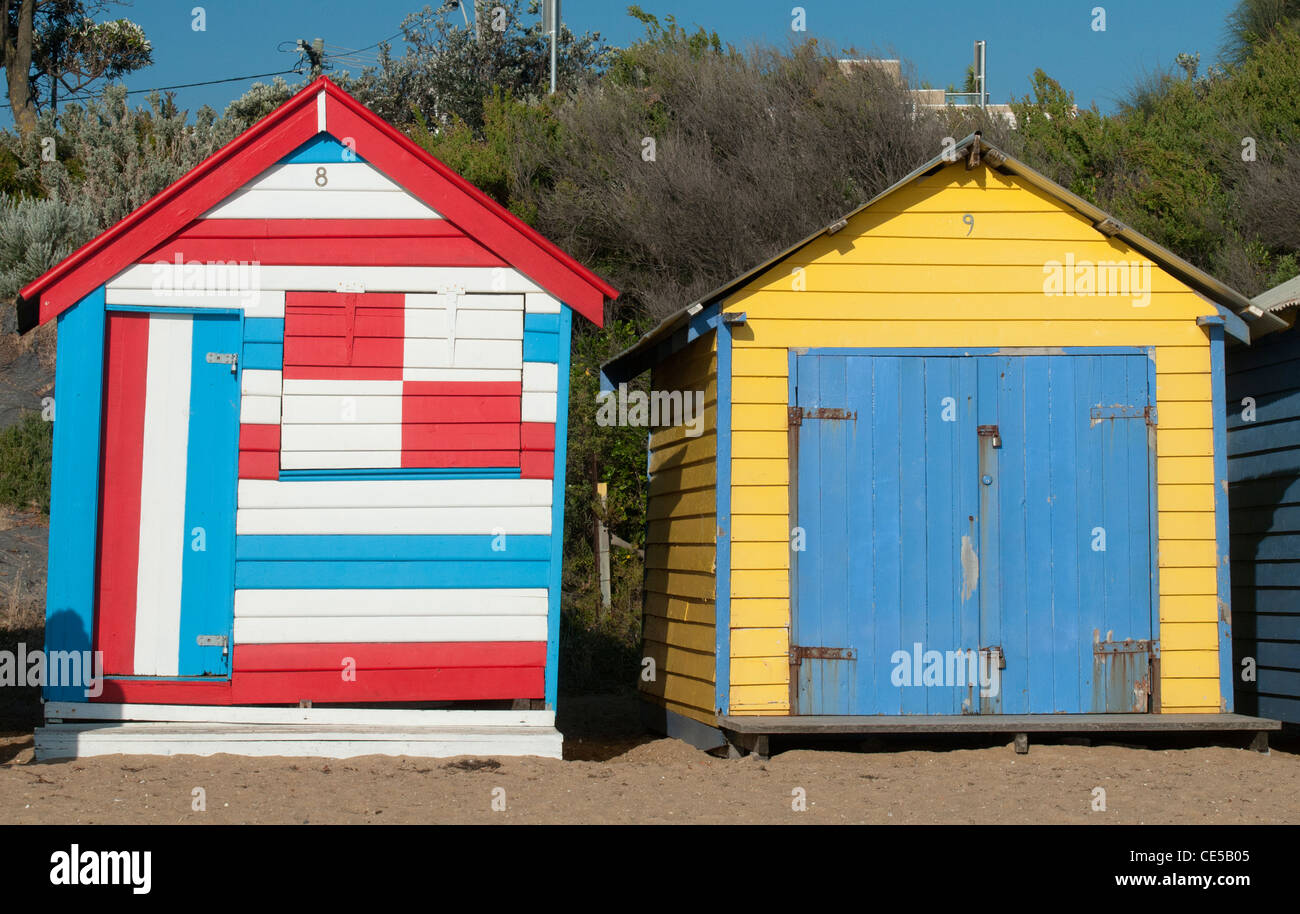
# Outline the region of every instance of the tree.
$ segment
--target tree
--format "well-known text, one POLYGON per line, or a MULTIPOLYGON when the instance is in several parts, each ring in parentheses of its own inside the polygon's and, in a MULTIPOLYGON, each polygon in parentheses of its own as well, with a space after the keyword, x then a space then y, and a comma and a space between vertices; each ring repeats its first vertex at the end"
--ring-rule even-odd
POLYGON ((112 0, 0 0, 0 44, 3 50, 9 100, 19 134, 26 138, 35 128, 38 113, 48 107, 56 113, 61 93, 74 96, 100 80, 112 80, 152 64, 152 48, 141 27, 125 18, 96 23, 91 17, 102 13, 112 0))
MULTIPOLYGON (((401 27, 406 45, 404 56, 392 58, 388 44, 380 45, 379 66, 363 74, 354 84, 359 98, 392 123, 404 125, 414 122, 413 110, 420 112, 433 130, 460 121, 476 132, 483 128, 483 101, 499 90, 520 98, 546 93, 549 87, 549 43, 541 30, 539 0, 528 0, 526 11, 521 0, 501 0, 495 4, 477 3, 475 24, 466 27, 459 16, 451 16, 454 5, 445 3, 436 10, 428 7, 405 18, 401 27)), ((557 56, 558 83, 567 90, 575 87, 602 70, 608 53, 598 32, 576 35, 561 27, 557 56)))
POLYGON ((57 115, 60 96, 74 96, 101 80, 115 80, 126 74, 150 65, 152 61, 152 47, 140 26, 125 18, 96 23, 86 14, 102 10, 103 3, 89 8, 79 0, 51 0, 43 16, 43 29, 38 27, 33 61, 35 96, 39 104, 47 104, 57 115))

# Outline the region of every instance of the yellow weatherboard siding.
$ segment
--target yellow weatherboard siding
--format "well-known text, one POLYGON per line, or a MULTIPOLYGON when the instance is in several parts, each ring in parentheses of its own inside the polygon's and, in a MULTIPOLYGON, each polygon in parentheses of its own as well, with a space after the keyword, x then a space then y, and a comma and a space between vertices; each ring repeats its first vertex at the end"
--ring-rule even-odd
POLYGON ((639 682, 644 696, 673 712, 711 724, 715 721, 715 684, 716 446, 716 351, 714 334, 708 334, 653 370, 652 389, 659 391, 705 391, 705 418, 702 435, 690 437, 681 426, 652 429, 649 442, 649 494, 642 655, 655 661, 655 680, 639 682))
POLYGON ((1016 177, 961 164, 947 166, 890 195, 853 218, 838 233, 819 237, 755 277, 723 301, 724 312, 745 312, 746 324, 734 327, 730 701, 733 714, 789 713, 789 524, 787 416, 789 348, 807 347, 937 348, 1154 346, 1157 377, 1157 489, 1162 711, 1215 712, 1220 711, 1211 387, 1209 339, 1195 319, 1216 314, 1215 306, 1119 240, 1103 236, 1082 216, 1016 177), (1149 280, 1130 271, 1129 295, 1047 295, 1045 263, 1149 263, 1149 280))

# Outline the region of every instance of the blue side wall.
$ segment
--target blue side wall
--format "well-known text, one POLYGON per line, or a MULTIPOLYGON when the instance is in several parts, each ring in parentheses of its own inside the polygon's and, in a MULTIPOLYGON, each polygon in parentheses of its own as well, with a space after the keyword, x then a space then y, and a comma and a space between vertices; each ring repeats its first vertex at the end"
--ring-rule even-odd
POLYGON ((1234 666, 1237 712, 1300 723, 1300 329, 1265 336, 1252 346, 1228 349, 1226 389, 1234 666), (1249 657, 1257 664, 1256 682, 1242 680, 1243 662, 1249 657))
MULTIPOLYGON (((102 286, 58 317, 55 393, 55 409, 46 608, 45 651, 91 651, 93 629, 102 389, 105 342, 105 294, 102 286)), ((63 684, 47 686, 43 695, 47 701, 85 701, 85 687, 63 684)))

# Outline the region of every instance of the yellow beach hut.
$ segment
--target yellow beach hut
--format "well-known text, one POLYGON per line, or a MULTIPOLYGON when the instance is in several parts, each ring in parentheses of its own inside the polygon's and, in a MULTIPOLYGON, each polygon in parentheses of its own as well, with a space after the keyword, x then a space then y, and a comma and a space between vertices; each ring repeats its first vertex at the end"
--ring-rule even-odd
POLYGON ((1249 340, 1249 300, 973 134, 949 147, 873 200, 668 319, 602 369, 606 391, 650 370, 652 397, 704 393, 703 428, 664 424, 651 430, 642 692, 650 726, 700 745, 767 752, 770 738, 793 734, 975 731, 1011 733, 1024 752, 1031 732, 1182 729, 1241 730, 1261 742, 1276 724, 1232 714, 1224 385, 1224 339, 1249 340))

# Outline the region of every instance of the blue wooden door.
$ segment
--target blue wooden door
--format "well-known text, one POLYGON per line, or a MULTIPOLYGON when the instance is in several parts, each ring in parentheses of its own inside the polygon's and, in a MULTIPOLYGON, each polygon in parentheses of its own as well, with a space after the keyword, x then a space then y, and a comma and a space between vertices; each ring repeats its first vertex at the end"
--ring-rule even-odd
POLYGON ((792 699, 800 714, 1033 713, 1146 710, 1152 603, 1151 520, 1153 481, 1150 363, 1146 354, 1065 355, 857 354, 840 352, 797 355, 792 423, 792 513, 800 531, 792 561, 792 699))
POLYGON ((237 315, 201 313, 114 311, 109 314, 104 397, 104 435, 97 571, 97 598, 94 642, 108 674, 157 677, 229 676, 233 609, 233 577, 240 393, 237 359, 240 349, 240 321, 237 315))

